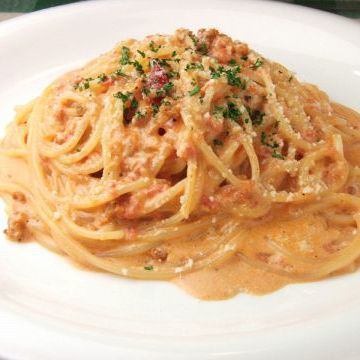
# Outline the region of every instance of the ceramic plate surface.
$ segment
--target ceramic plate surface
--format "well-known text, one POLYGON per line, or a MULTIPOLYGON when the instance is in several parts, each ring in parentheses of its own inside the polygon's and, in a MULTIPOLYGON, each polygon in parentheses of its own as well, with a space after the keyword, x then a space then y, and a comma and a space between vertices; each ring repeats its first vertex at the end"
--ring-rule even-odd
MULTIPOLYGON (((170 283, 127 280, 106 274, 88 272, 72 266, 69 261, 47 251, 36 244, 15 244, 0 236, 0 357, 13 360, 102 359, 150 360, 175 359, 297 360, 360 359, 360 272, 319 282, 289 286, 272 294, 261 297, 240 294, 233 299, 217 302, 204 302, 191 297, 170 283)), ((113 47, 118 41, 131 37, 140 38, 151 33, 170 33, 180 26, 195 30, 201 27, 216 27, 256 49, 271 59, 277 60, 296 72, 301 79, 320 85, 335 100, 360 110, 360 24, 344 18, 296 6, 272 2, 217 0, 193 1, 134 1, 99 1, 73 4, 23 16, 0 24, 0 111, 1 133, 12 118, 14 106, 25 102, 38 95, 44 86, 60 74, 113 47)), ((0 211, 0 227, 6 228, 6 215, 0 211)))

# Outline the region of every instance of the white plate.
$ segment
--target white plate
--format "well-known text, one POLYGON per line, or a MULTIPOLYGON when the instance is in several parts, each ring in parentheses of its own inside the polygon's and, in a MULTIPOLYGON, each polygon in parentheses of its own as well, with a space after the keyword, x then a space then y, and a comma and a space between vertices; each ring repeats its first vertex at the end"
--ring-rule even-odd
MULTIPOLYGON (((111 275, 87 272, 71 266, 67 260, 50 253, 35 244, 15 244, 0 238, 0 356, 11 359, 128 359, 245 359, 249 360, 270 359, 343 359, 360 359, 360 273, 315 283, 289 286, 268 296, 261 297, 241 295, 224 302, 204 302, 193 298, 169 283, 124 280, 111 275)), ((168 33, 179 27, 198 28, 212 26, 247 42, 270 58, 276 59, 296 71, 301 78, 318 84, 336 100, 360 110, 360 27, 357 23, 332 15, 299 7, 271 2, 244 1, 186 0, 172 2, 168 0, 128 1, 114 2, 104 1, 81 3, 39 12, 0 24, 0 109, 1 129, 12 118, 14 105, 32 99, 53 78, 67 69, 74 67, 110 48, 118 41, 130 37, 138 37, 157 32, 168 33)), ((0 227, 5 228, 6 220, 5 215, 0 215, 0 227)))

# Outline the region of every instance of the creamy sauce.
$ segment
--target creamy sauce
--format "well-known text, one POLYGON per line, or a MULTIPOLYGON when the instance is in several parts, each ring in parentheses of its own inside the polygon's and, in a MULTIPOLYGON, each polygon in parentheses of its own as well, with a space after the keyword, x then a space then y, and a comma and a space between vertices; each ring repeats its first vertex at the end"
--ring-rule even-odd
POLYGON ((233 258, 227 263, 218 268, 209 268, 185 275, 178 279, 172 281, 193 296, 203 300, 221 300, 231 298, 240 292, 258 295, 263 295, 274 291, 292 282, 291 279, 261 270, 248 265, 237 258, 233 258))
MULTIPOLYGON (((250 265, 241 260, 239 256, 235 255, 228 261, 217 267, 206 268, 180 276, 171 281, 194 297, 204 300, 218 300, 229 299, 239 293, 250 293, 256 295, 268 294, 296 281, 288 277, 279 275, 250 265)), ((296 219, 288 220, 283 217, 287 213, 279 211, 277 218, 268 223, 259 224, 255 227, 249 230, 246 244, 255 248, 266 249, 265 240, 271 238, 274 242, 295 254, 311 259, 326 257, 331 249, 332 243, 343 236, 338 229, 329 228, 323 217, 312 215, 302 216, 296 219)), ((0 180, 8 181, 14 179, 21 185, 25 187, 32 181, 29 172, 29 168, 24 160, 20 158, 11 158, 0 155, 0 180), (21 178, 17 175, 21 173, 21 178)), ((169 259, 173 261, 191 256, 195 256, 203 245, 203 241, 211 241, 207 239, 188 239, 183 240, 175 246, 172 242, 164 243, 165 249, 169 250, 169 259)), ((55 247, 50 235, 40 231, 36 234, 28 232, 25 241, 37 241, 51 250, 64 254, 55 247)), ((71 263, 81 270, 100 271, 94 267, 88 264, 76 262, 68 258, 71 263)), ((19 206, 10 196, 4 196, 10 206, 19 206)), ((137 260, 141 263, 147 259, 139 256, 137 260)), ((341 272, 348 272, 354 270, 350 268, 341 272)))
MULTIPOLYGON (((176 284, 195 297, 205 300, 221 300, 230 298, 239 293, 249 293, 257 295, 263 295, 275 291, 288 284, 298 282, 292 278, 276 274, 247 264, 235 255, 230 261, 218 267, 204 269, 185 275, 172 281, 176 284)), ((262 250, 261 254, 266 258, 266 242, 269 238, 275 243, 282 246, 295 254, 311 259, 319 258, 329 254, 324 249, 324 239, 326 239, 325 244, 329 244, 341 235, 338 230, 330 229, 322 217, 313 215, 309 215, 296 219, 288 220, 280 218, 285 214, 279 212, 277 221, 272 219, 271 223, 259 224, 255 227, 250 229, 246 241, 250 246, 262 250)))

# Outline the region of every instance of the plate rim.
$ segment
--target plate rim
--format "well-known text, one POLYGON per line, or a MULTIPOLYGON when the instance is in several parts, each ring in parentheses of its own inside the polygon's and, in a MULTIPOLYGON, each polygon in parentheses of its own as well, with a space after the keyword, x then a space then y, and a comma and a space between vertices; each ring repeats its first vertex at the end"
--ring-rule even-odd
MULTIPOLYGON (((23 25, 27 25, 40 17, 45 16, 50 13, 51 14, 64 10, 69 11, 73 8, 79 9, 84 6, 89 7, 99 4, 103 5, 107 3, 126 3, 131 4, 136 2, 138 3, 145 2, 142 0, 138 1, 124 0, 92 0, 90 1, 84 1, 76 3, 64 5, 38 11, 20 16, 16 18, 10 19, 0 23, 0 34, 7 27, 17 27, 21 23, 26 23, 23 25)), ((291 10, 296 10, 298 8, 302 11, 308 12, 314 14, 314 13, 325 18, 332 19, 336 19, 353 27, 357 25, 353 20, 342 17, 342 16, 315 9, 310 9, 301 5, 293 4, 272 2, 270 6, 285 7, 291 10)), ((243 0, 242 3, 265 4, 269 5, 271 1, 261 0, 243 0)), ((217 0, 211 0, 220 3, 237 3, 237 0, 227 0, 223 1, 217 0)), ((153 353, 157 356, 161 355, 161 353, 153 353)), ((161 0, 157 0, 163 3, 165 2, 161 0)), ((190 2, 189 0, 185 2, 190 2)), ((0 353, 1 355, 1 348, 0 353)))

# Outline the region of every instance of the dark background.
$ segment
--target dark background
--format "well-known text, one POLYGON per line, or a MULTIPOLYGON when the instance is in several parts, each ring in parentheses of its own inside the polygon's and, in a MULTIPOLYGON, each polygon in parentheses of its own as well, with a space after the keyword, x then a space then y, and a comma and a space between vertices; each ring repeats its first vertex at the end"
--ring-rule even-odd
MULTIPOLYGON (((284 2, 297 4, 315 8, 355 18, 360 18, 360 0, 281 0, 284 2)), ((58 5, 71 3, 78 1, 64 0, 0 0, 0 12, 28 12, 42 9, 58 5)))

